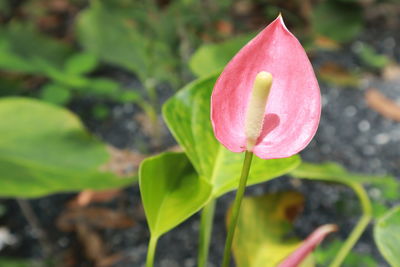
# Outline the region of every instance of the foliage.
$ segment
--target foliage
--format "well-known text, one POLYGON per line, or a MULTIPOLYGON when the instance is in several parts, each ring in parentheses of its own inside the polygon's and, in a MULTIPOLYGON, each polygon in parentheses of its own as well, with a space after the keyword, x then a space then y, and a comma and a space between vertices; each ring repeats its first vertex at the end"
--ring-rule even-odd
POLYGON ((378 220, 374 228, 374 238, 377 245, 381 253, 388 262, 394 267, 400 266, 400 256, 398 248, 400 247, 400 205, 393 208, 378 220))
MULTIPOLYGON (((251 267, 262 266, 264 267, 275 266, 299 247, 301 243, 299 239, 293 236, 293 227, 292 223, 298 213, 302 210, 304 203, 304 198, 300 193, 294 192, 281 192, 255 197, 247 197, 243 199, 235 236, 233 243, 233 251, 237 266, 243 267, 251 267)), ((306 263, 300 266, 314 266, 312 257, 309 258, 306 263)), ((228 222, 232 206, 228 212, 228 222)))
POLYGON ((203 45, 198 49, 195 52, 192 56, 189 63, 190 68, 195 75, 199 77, 207 76, 216 72, 221 71, 226 64, 239 50, 242 47, 250 40, 254 37, 254 34, 247 34, 249 35, 238 36, 224 42, 215 44, 207 44, 203 45))
MULTIPOLYGON (((323 247, 318 247, 314 254, 316 262, 321 266, 328 266, 332 258, 338 253, 339 249, 343 246, 343 241, 336 240, 323 247)), ((360 253, 355 251, 351 251, 347 256, 343 263, 343 267, 356 267, 360 266, 371 267, 375 267, 379 265, 374 258, 370 255, 365 253, 360 253)))
POLYGON ((166 232, 170 230, 196 212, 208 201, 211 194, 211 186, 204 180, 197 175, 186 156, 182 153, 176 153, 166 152, 157 156, 147 158, 141 165, 139 174, 140 178, 139 183, 146 215, 152 236, 158 237, 166 232))
POLYGON ((357 3, 351 2, 332 0, 328 0, 326 1, 322 1, 317 5, 313 11, 312 20, 312 25, 315 33, 332 39, 338 42, 348 42, 357 36, 361 31, 363 27, 362 9, 357 3))
MULTIPOLYGON (((237 186, 244 155, 237 153, 232 153, 225 148, 215 139, 209 117, 210 111, 210 99, 212 88, 217 76, 213 75, 212 76, 198 80, 188 85, 173 97, 167 101, 163 108, 163 114, 169 128, 178 142, 184 149, 189 159, 200 176, 211 184, 214 197, 218 197, 229 191, 234 190, 237 186)), ((248 183, 249 185, 262 182, 284 174, 296 167, 301 162, 298 156, 287 158, 270 160, 266 161, 258 158, 254 158, 250 172, 248 183)))
POLYGON ((37 197, 58 192, 67 192, 88 189, 101 189, 124 186, 132 183, 136 178, 121 178, 109 172, 100 170, 102 166, 109 160, 109 156, 104 145, 88 134, 80 121, 74 114, 61 108, 35 100, 24 98, 1 98, 0 103, 0 115, 3 119, 0 124, 0 134, 1 138, 0 147, 0 178, 2 185, 0 192, 0 196, 7 197, 37 197))
POLYGON ((389 64, 390 60, 387 56, 380 54, 377 53, 374 48, 364 43, 358 43, 356 49, 359 57, 365 65, 372 68, 379 69, 383 68, 389 64))

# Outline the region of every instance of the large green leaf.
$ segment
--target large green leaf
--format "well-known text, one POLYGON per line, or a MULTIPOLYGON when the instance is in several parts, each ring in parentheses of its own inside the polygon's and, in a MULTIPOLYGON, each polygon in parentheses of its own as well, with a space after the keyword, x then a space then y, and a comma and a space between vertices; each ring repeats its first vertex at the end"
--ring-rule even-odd
MULTIPOLYGON (((229 191, 233 190, 237 187, 244 157, 244 153, 232 153, 225 148, 215 139, 212 128, 210 118, 210 101, 212 89, 217 76, 213 75, 214 76, 196 81, 188 85, 173 97, 167 101, 163 108, 163 114, 169 128, 178 142, 184 149, 199 175, 213 186, 213 195, 217 197, 229 191)), ((293 156, 289 158, 269 160, 264 160, 254 157, 249 176, 248 184, 256 184, 276 177, 285 174, 300 164, 300 156, 293 156)))
POLYGON ((193 73, 199 77, 206 76, 221 70, 238 51, 256 34, 252 33, 234 38, 221 43, 213 44, 207 44, 202 46, 198 49, 196 51, 190 59, 189 66, 193 73))
POLYGON ((198 177, 192 166, 184 153, 176 153, 167 152, 147 159, 142 162, 139 172, 139 182, 142 199, 152 237, 158 237, 182 222, 203 207, 209 199, 211 194, 211 186, 204 180, 198 177))
POLYGON ((109 160, 109 156, 104 145, 88 134, 79 120, 75 115, 64 109, 32 99, 22 98, 2 98, 0 102, 0 162, 0 177, 1 183, 0 196, 13 197, 37 197, 58 192, 75 191, 85 189, 103 189, 123 186, 133 182, 134 178, 121 178, 111 173, 101 170, 103 165, 109 160))
MULTIPOLYGON (((282 192, 256 197, 250 197, 244 198, 242 204, 234 239, 232 246, 235 259, 238 267, 273 267, 275 266, 293 252, 301 245, 301 241, 297 238, 293 236, 293 227, 292 222, 304 205, 304 197, 300 194, 296 192, 282 192)), ((313 260, 309 259, 302 266, 314 266, 313 260)))
POLYGON ((396 206, 388 212, 381 218, 377 222, 374 228, 374 238, 377 245, 381 253, 388 262, 394 267, 400 267, 400 255, 399 251, 400 245, 400 206, 396 206))

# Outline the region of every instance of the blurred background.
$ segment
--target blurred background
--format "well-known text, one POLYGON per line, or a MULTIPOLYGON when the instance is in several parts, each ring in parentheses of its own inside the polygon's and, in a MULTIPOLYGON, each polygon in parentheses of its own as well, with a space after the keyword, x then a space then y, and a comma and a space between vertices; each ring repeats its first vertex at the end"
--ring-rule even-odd
MULTIPOLYGON (((396 178, 400 176, 400 65, 400 0, 269 0, 112 0, 0 0, 0 266, 141 266, 145 261, 148 233, 138 188, 135 184, 137 169, 142 159, 157 152, 178 149, 160 114, 162 103, 190 81, 219 71, 240 48, 281 13, 288 28, 300 39, 313 64, 322 90, 323 112, 320 127, 316 137, 302 155, 305 160, 317 163, 331 160, 354 172, 394 176, 385 189, 367 188, 377 216, 399 201, 396 178)), ((257 195, 285 190, 295 190, 306 196, 304 210, 295 223, 295 232, 303 238, 322 223, 337 223, 341 230, 318 254, 317 261, 320 265, 335 252, 358 219, 359 205, 352 191, 342 186, 296 180, 286 177, 248 190, 250 194, 257 195)), ((160 239, 156 266, 196 266, 198 219, 197 215, 160 239)), ((373 243, 370 228, 346 261, 347 266, 387 266, 373 243)), ((223 250, 225 212, 233 196, 228 193, 217 206, 216 229, 210 257, 211 266, 218 266, 223 250)))

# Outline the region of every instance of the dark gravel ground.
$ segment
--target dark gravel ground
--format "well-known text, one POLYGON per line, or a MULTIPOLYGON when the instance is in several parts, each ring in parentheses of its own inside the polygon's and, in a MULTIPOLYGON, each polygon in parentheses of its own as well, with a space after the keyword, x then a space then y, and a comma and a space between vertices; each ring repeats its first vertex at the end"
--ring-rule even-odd
MULTIPOLYGON (((387 119, 368 108, 364 100, 364 93, 367 88, 374 87, 395 101, 400 102, 400 81, 385 81, 374 75, 364 78, 360 88, 344 88, 322 83, 323 111, 320 126, 316 136, 309 146, 301 153, 304 160, 313 162, 336 161, 352 171, 373 174, 390 174, 400 177, 400 159, 399 155, 400 129, 399 123, 387 119)), ((250 187, 247 191, 247 195, 257 195, 265 193, 294 189, 306 195, 305 209, 296 222, 296 231, 300 237, 305 237, 318 226, 325 223, 336 223, 341 227, 336 237, 346 238, 359 216, 357 201, 350 189, 340 186, 308 181, 293 182, 290 178, 285 177, 264 184, 250 187)), ((125 251, 129 258, 115 266, 121 267, 130 266, 142 266, 145 260, 148 236, 148 231, 141 207, 138 187, 126 188, 127 199, 125 204, 129 214, 139 223, 128 230, 106 230, 101 235, 113 252, 125 251)), ((156 255, 156 267, 196 266, 197 239, 199 224, 199 216, 195 215, 187 221, 161 238, 156 255)), ((101 123, 90 120, 85 121, 94 133, 117 147, 139 148, 147 141, 145 134, 140 133, 141 126, 131 119, 138 109, 129 105, 113 107, 111 119, 101 123)), ((0 225, 6 225, 18 238, 18 243, 1 251, 0 255, 20 257, 34 257, 41 254, 34 235, 13 200, 2 200, 8 209, 6 214, 0 220, 0 225)), ((65 202, 74 196, 71 194, 61 194, 31 201, 43 225, 47 229, 58 250, 71 246, 75 242, 73 237, 59 232, 53 223, 65 202)), ((224 218, 226 209, 233 199, 234 193, 229 193, 221 198, 217 205, 210 257, 210 267, 219 265, 222 254, 225 235, 224 218)), ((382 32, 371 29, 372 34, 363 36, 361 40, 368 43, 400 62, 400 37, 397 32, 382 32)), ((326 61, 337 62, 351 69, 358 69, 362 67, 354 52, 354 44, 339 52, 320 52, 314 56, 313 62, 316 67, 326 61)), ((357 244, 355 250, 373 256, 380 262, 379 266, 386 266, 373 243, 371 226, 357 244)), ((171 92, 160 89, 161 100, 165 100, 171 92)), ((169 135, 167 145, 172 144, 172 140, 169 135)), ((378 193, 370 190, 371 196, 378 193)), ((91 266, 87 263, 78 266, 91 266)))

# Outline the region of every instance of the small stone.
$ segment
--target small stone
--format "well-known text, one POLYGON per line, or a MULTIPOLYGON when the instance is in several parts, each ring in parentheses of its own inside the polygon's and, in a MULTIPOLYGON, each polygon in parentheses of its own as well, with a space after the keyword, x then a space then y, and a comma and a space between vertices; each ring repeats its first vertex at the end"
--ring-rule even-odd
POLYGON ((369 145, 365 146, 363 149, 363 153, 366 155, 370 155, 368 156, 373 155, 374 155, 376 150, 375 149, 373 146, 369 145))
POLYGON ((349 106, 345 108, 344 112, 345 116, 350 117, 352 117, 356 115, 357 111, 357 109, 353 106, 349 106))
POLYGON ((358 127, 361 132, 366 132, 370 130, 370 124, 367 120, 363 120, 359 122, 358 127))
POLYGON ((376 135, 374 139, 375 144, 379 145, 383 145, 388 143, 390 140, 390 136, 386 134, 382 133, 377 135, 376 135))

